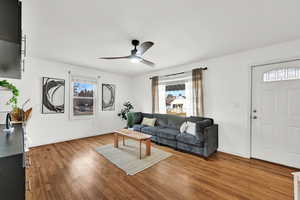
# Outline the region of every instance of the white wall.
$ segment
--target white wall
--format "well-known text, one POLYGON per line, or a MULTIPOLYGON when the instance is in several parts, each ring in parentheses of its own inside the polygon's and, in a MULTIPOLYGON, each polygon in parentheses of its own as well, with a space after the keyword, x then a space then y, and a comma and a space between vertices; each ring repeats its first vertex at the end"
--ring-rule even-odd
POLYGON ((204 94, 205 116, 214 118, 215 122, 219 124, 219 150, 225 152, 234 154, 246 157, 250 157, 250 97, 251 79, 250 66, 254 64, 259 64, 271 61, 300 57, 300 40, 272 46, 212 59, 207 60, 197 63, 175 67, 136 77, 133 81, 134 91, 134 102, 137 110, 144 112, 151 112, 151 85, 149 77, 155 75, 161 75, 190 70, 197 67, 203 66, 207 66, 208 70, 204 74, 205 78, 204 83, 204 94))
POLYGON ((35 146, 62 141, 107 133, 111 132, 116 129, 124 126, 125 122, 120 120, 117 113, 124 102, 131 99, 131 81, 129 77, 102 72, 97 70, 64 64, 36 58, 27 58, 26 63, 26 70, 23 76, 22 80, 8 80, 16 85, 20 92, 19 102, 22 104, 26 99, 30 98, 33 109, 33 114, 27 128, 30 137, 32 141, 31 146, 35 146), (69 120, 69 86, 68 71, 71 70, 73 74, 94 77, 101 76, 99 87, 101 86, 101 83, 107 83, 116 84, 116 107, 115 111, 101 111, 101 89, 98 93, 98 106, 96 116, 93 120, 69 120), (66 79, 65 114, 41 114, 41 84, 43 76, 48 77, 66 79))
POLYGON ((193 68, 207 65, 208 69, 205 73, 204 87, 205 97, 205 116, 214 118, 219 125, 219 150, 230 153, 246 157, 250 157, 250 122, 249 118, 250 112, 250 65, 289 58, 300 57, 300 40, 296 41, 290 42, 213 59, 205 60, 201 62, 188 65, 184 65, 130 78, 128 77, 86 68, 34 58, 27 58, 26 65, 26 70, 22 80, 10 80, 21 90, 20 103, 30 98, 33 109, 33 115, 28 127, 28 131, 32 140, 32 146, 34 146, 56 142, 77 138, 86 137, 110 132, 117 128, 121 128, 125 123, 120 120, 117 116, 117 112, 120 108, 122 103, 127 100, 133 100, 136 110, 146 112, 151 112, 151 85, 149 79, 150 76, 167 74, 190 70, 193 68), (116 112, 104 112, 100 111, 100 101, 96 118, 93 120, 76 120, 70 121, 68 116, 69 100, 68 70, 80 75, 91 76, 101 76, 100 82, 113 83, 117 85, 116 96, 116 112), (63 114, 41 114, 41 77, 45 76, 66 79, 66 112, 63 114))

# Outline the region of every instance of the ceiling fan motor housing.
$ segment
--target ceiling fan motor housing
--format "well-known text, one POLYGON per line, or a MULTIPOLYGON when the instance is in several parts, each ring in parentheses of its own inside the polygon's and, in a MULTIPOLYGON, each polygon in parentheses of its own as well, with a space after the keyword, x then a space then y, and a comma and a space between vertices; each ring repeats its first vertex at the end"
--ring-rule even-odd
POLYGON ((137 47, 139 44, 139 40, 132 40, 132 44, 134 47, 133 51, 132 49, 131 51, 131 55, 136 55, 137 53, 137 47))
POLYGON ((137 46, 138 46, 140 42, 138 41, 140 40, 132 40, 132 45, 136 47, 137 46))

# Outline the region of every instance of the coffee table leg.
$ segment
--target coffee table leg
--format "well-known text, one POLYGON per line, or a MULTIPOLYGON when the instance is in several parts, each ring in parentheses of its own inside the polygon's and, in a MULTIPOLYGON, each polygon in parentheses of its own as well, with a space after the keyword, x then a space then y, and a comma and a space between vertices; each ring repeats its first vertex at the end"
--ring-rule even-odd
POLYGON ((125 136, 123 136, 123 146, 125 146, 125 136))
POLYGON ((140 151, 139 149, 140 158, 141 160, 141 147, 142 141, 140 139, 140 151))
POLYGON ((146 142, 146 155, 149 156, 151 155, 151 139, 147 139, 146 142))
POLYGON ((118 133, 115 133, 114 136, 114 147, 117 148, 118 148, 118 133))

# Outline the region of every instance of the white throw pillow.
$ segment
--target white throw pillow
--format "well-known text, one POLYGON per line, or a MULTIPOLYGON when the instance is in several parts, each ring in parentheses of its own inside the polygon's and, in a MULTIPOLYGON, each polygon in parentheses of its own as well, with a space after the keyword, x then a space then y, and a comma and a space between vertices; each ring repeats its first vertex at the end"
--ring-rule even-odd
POLYGON ((180 129, 180 133, 182 133, 186 132, 187 126, 187 122, 185 122, 181 125, 180 129))
POLYGON ((187 124, 186 133, 196 136, 196 123, 191 122, 187 122, 187 124))

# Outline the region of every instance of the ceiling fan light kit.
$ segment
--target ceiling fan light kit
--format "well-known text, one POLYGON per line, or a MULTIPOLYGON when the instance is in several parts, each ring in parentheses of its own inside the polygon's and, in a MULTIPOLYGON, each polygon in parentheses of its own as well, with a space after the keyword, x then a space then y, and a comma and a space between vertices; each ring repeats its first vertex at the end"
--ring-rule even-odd
POLYGON ((145 42, 140 45, 139 46, 140 42, 137 40, 132 40, 131 42, 135 49, 131 50, 131 55, 127 56, 117 57, 101 57, 98 59, 106 59, 110 60, 121 59, 131 59, 129 60, 133 63, 142 63, 151 67, 154 67, 155 65, 154 63, 143 58, 142 57, 144 53, 154 45, 154 43, 150 41, 145 42))
POLYGON ((133 57, 129 60, 133 63, 140 63, 141 59, 137 57, 133 57))

